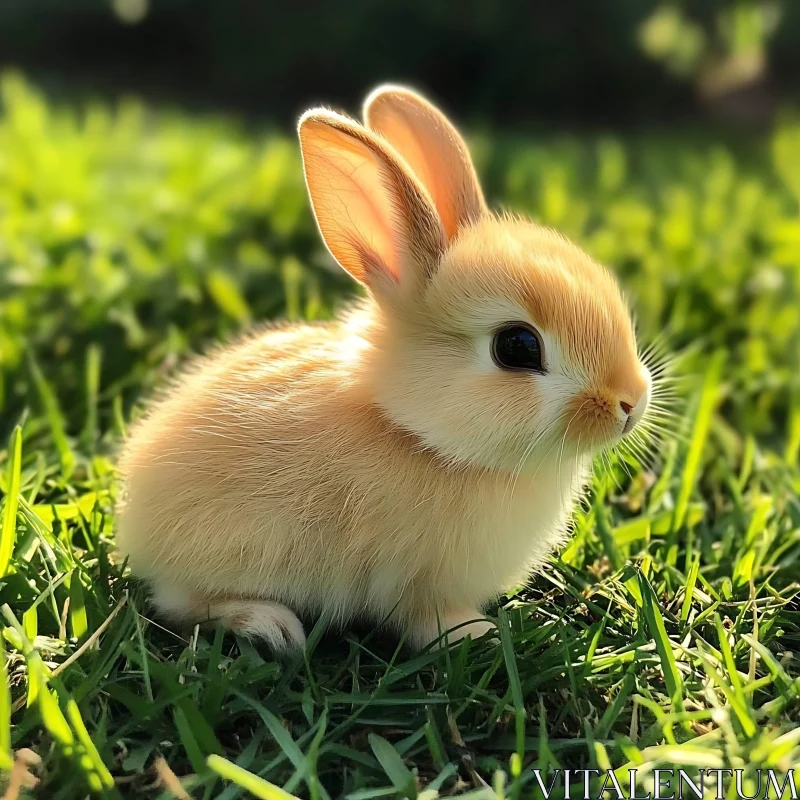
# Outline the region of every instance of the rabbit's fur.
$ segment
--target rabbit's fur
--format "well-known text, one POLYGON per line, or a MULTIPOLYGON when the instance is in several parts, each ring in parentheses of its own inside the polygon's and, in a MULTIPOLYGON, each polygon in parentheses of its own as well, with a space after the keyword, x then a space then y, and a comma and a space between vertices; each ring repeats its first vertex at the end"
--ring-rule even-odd
POLYGON ((449 638, 483 634, 490 626, 479 611, 484 603, 527 577, 565 536, 569 512, 586 479, 593 450, 616 439, 640 418, 648 402, 651 379, 639 359, 629 313, 612 275, 560 235, 526 221, 488 212, 464 143, 440 111, 409 90, 384 86, 367 100, 364 125, 319 108, 304 115, 299 128, 307 184, 321 234, 336 260, 369 290, 369 297, 334 323, 274 326, 195 363, 133 429, 119 463, 125 486, 117 539, 135 574, 149 580, 157 608, 176 619, 192 622, 211 619, 282 649, 302 644, 303 630, 293 612, 330 613, 341 622, 357 616, 387 621, 421 647, 458 625, 449 638), (536 329, 546 361, 540 371, 501 369, 492 355, 494 333, 511 321, 536 329))

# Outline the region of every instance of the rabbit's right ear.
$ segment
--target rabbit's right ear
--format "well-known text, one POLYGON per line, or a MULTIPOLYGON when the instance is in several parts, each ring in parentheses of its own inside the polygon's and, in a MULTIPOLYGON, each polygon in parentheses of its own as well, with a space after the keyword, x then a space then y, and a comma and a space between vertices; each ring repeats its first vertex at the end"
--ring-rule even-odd
POLYGON ((445 236, 440 220, 425 191, 392 149, 360 125, 336 113, 322 109, 313 109, 302 116, 298 127, 306 182, 316 220, 327 247, 341 266, 378 296, 386 297, 399 289, 404 294, 421 285, 432 275, 446 246, 445 236))
POLYGON ((457 130, 442 112, 416 92, 399 86, 385 85, 374 90, 365 101, 363 114, 366 127, 381 134, 396 149, 429 193, 440 216, 449 240, 464 226, 476 221, 487 212, 481 188, 467 147, 457 130))

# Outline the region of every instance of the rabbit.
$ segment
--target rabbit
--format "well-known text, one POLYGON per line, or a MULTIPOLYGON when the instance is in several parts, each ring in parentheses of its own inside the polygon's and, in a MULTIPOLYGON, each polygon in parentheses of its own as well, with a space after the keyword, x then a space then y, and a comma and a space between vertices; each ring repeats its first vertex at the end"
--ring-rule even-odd
POLYGON ((332 256, 367 292, 333 322, 270 325, 193 363, 132 428, 119 459, 122 487, 116 540, 133 573, 148 582, 156 611, 177 623, 217 622, 241 635, 262 639, 278 654, 302 648, 305 638, 298 616, 326 614, 340 625, 357 618, 388 626, 417 649, 493 631, 482 611, 487 603, 526 580, 567 537, 571 510, 587 483, 594 451, 619 441, 641 421, 650 400, 651 376, 639 356, 629 308, 612 274, 560 234, 522 218, 489 211, 465 143, 443 113, 411 89, 383 85, 366 98, 362 123, 321 107, 302 114, 298 129, 306 185, 320 234, 332 256))

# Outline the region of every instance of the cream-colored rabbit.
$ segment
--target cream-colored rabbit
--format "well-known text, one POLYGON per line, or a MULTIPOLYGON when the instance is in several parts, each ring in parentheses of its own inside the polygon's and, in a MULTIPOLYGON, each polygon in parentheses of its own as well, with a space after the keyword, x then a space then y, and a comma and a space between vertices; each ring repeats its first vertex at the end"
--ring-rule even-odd
POLYGON ((326 109, 313 109, 300 118, 299 133, 308 190, 322 237, 337 262, 369 290, 369 298, 335 323, 274 326, 196 363, 134 429, 120 461, 124 498, 117 539, 135 574, 149 581, 158 610, 186 623, 214 619, 241 633, 262 637, 278 650, 303 644, 303 629, 294 612, 330 612, 341 622, 357 616, 405 630, 414 646, 423 646, 457 625, 449 640, 490 629, 480 610, 484 603, 527 577, 565 536, 567 517, 586 478, 593 451, 627 434, 649 404, 650 376, 640 361, 628 311, 612 275, 559 234, 522 219, 495 216, 488 211, 465 145, 445 116, 417 94, 399 87, 382 87, 367 98, 363 125, 326 109))

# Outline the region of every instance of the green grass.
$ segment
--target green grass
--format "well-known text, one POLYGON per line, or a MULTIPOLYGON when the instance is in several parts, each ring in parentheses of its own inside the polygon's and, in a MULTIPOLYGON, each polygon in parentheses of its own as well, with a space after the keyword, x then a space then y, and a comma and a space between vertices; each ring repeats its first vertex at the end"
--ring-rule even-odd
POLYGON ((745 769, 745 790, 757 767, 800 767, 800 608, 797 600, 800 576, 800 126, 786 120, 770 138, 732 146, 703 133, 529 140, 483 135, 472 142, 490 198, 558 227, 615 269, 635 302, 643 342, 665 335, 684 372, 678 435, 666 437, 654 468, 616 457, 597 471, 589 504, 576 515, 574 538, 541 574, 495 609, 501 641, 467 643, 445 652, 414 654, 368 629, 324 635, 324 620, 312 627, 306 653, 289 663, 277 663, 268 651, 217 631, 171 632, 150 617, 145 598, 114 557, 114 454, 137 405, 191 351, 234 334, 255 319, 329 316, 352 287, 322 253, 308 211, 295 141, 282 134, 151 110, 134 102, 69 111, 52 106, 16 76, 4 76, 0 98, 0 398, 0 539, 0 593, 7 688, 0 688, 0 768, 9 769, 13 751, 32 747, 41 757, 39 794, 57 800, 104 792, 109 797, 173 797, 169 781, 193 798, 378 797, 469 793, 517 798, 537 793, 533 767, 615 768, 623 786, 629 769, 721 767, 745 769))

